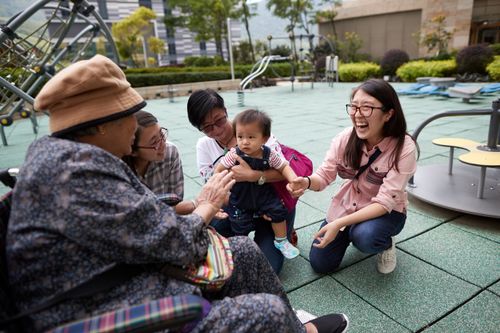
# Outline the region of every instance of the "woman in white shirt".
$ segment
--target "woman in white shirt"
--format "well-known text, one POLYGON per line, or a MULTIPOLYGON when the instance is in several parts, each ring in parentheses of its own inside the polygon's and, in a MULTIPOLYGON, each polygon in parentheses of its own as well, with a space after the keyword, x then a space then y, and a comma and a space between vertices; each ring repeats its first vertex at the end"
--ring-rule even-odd
MULTIPOLYGON (((207 181, 213 173, 214 167, 230 148, 236 147, 236 138, 234 134, 232 123, 228 117, 223 98, 215 91, 210 88, 193 92, 188 101, 187 107, 189 122, 206 135, 198 140, 196 147, 198 169, 202 178, 207 181)), ((274 247, 274 233, 269 223, 256 223, 255 241, 266 256, 276 273, 280 273, 284 260, 283 255, 274 247)), ((276 170, 257 171, 250 168, 247 163, 240 158, 239 165, 232 167, 231 170, 237 182, 245 181, 250 182, 256 182, 260 184, 283 180, 283 176, 276 170)), ((219 233, 228 237, 232 236, 228 220, 215 220, 211 223, 219 233)), ((272 133, 265 145, 281 154, 281 147, 272 133)), ((295 209, 288 214, 287 221, 288 238, 291 242, 291 236, 295 215, 295 209)))

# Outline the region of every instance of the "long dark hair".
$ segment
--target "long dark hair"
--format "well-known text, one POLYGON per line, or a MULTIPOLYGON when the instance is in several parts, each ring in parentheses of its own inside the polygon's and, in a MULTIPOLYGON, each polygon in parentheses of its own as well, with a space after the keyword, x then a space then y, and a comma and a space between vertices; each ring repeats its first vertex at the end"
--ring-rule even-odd
MULTIPOLYGON (((144 128, 152 126, 158 123, 158 119, 150 113, 146 111, 142 110, 135 113, 134 115, 137 121, 137 129, 136 129, 134 142, 132 146, 132 152, 136 152, 138 150, 137 146, 143 130, 144 128)), ((133 170, 136 175, 137 173, 135 166, 136 157, 132 155, 122 156, 122 160, 133 170)))
MULTIPOLYGON (((395 90, 390 84, 380 79, 371 79, 366 81, 352 91, 351 97, 351 101, 357 92, 361 90, 380 101, 384 107, 383 112, 389 112, 390 109, 394 110, 392 117, 385 123, 382 129, 383 137, 393 137, 397 139, 397 144, 391 155, 390 162, 391 167, 394 166, 399 172, 398 165, 399 159, 404 143, 407 134, 407 125, 399 99, 395 90)), ((344 159, 351 168, 355 169, 359 169, 362 155, 362 148, 364 141, 358 137, 354 129, 350 136, 345 150, 344 159)))
POLYGON ((211 89, 205 89, 203 90, 197 90, 192 93, 188 100, 187 106, 188 118, 191 124, 196 128, 200 129, 204 121, 207 116, 213 109, 218 108, 226 110, 223 98, 215 91, 211 89))

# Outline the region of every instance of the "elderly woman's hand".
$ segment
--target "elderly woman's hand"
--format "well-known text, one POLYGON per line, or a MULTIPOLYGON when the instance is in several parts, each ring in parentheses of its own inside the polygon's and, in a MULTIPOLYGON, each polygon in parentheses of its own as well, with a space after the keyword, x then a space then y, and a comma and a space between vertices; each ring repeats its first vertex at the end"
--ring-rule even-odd
POLYGON ((208 225, 211 220, 224 204, 229 200, 230 190, 235 183, 232 172, 224 171, 213 175, 203 187, 197 199, 198 207, 192 212, 201 216, 208 225))

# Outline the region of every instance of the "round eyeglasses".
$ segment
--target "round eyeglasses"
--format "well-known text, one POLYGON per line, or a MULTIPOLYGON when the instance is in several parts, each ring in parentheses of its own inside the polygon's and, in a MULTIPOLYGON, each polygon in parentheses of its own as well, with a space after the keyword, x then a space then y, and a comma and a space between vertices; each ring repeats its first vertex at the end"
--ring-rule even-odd
POLYGON ((218 127, 219 128, 225 125, 227 121, 227 115, 218 119, 212 124, 207 125, 200 128, 198 129, 206 134, 207 134, 211 133, 214 129, 214 127, 218 127))
POLYGON ((168 135, 168 129, 162 127, 160 130, 158 138, 153 142, 151 146, 144 146, 134 145, 134 148, 143 149, 148 149, 159 150, 162 144, 164 144, 168 135))
POLYGON ((364 117, 370 117, 372 114, 374 109, 379 109, 383 111, 385 111, 385 107, 367 106, 359 106, 351 104, 346 104, 346 111, 349 116, 354 116, 358 110, 360 114, 364 117))

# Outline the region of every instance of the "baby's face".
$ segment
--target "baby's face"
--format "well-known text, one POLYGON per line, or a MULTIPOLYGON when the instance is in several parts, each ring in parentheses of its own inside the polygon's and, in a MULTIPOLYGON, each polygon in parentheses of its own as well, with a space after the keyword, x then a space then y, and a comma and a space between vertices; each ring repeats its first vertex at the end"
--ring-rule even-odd
POLYGON ((249 156, 258 158, 262 156, 262 151, 261 147, 267 142, 268 138, 263 135, 262 131, 262 127, 256 122, 252 123, 245 124, 237 123, 236 126, 236 134, 237 144, 241 151, 249 156))

